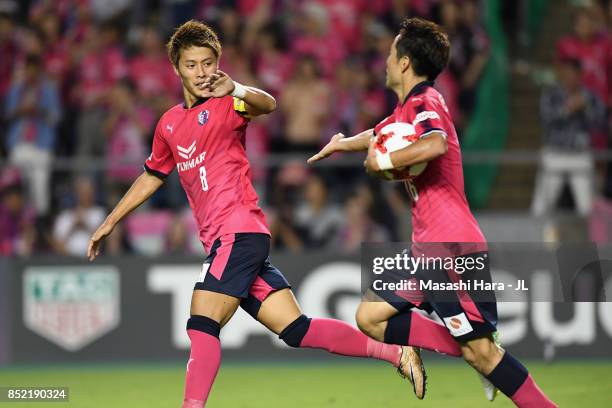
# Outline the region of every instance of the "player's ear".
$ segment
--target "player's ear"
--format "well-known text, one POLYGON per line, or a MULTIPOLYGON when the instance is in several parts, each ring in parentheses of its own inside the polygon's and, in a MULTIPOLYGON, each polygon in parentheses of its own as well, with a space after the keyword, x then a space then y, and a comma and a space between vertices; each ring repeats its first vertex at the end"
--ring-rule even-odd
POLYGON ((180 77, 180 73, 179 73, 177 65, 173 64, 172 65, 173 69, 176 75, 180 77))
POLYGON ((400 59, 400 68, 402 73, 404 73, 409 69, 411 65, 411 61, 409 57, 407 56, 402 56, 400 59))

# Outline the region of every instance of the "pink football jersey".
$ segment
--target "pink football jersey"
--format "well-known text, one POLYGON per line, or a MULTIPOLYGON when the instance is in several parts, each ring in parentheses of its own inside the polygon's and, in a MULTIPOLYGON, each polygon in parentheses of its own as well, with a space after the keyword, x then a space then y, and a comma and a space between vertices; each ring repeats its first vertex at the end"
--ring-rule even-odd
POLYGON ((245 133, 248 121, 243 115, 246 114, 243 101, 226 96, 222 98, 211 98, 199 101, 192 107, 187 109, 182 105, 175 106, 162 115, 156 127, 151 154, 145 163, 145 169, 149 172, 163 178, 170 174, 175 167, 179 174, 180 181, 186 193, 199 229, 200 238, 208 252, 215 240, 223 234, 252 232, 269 234, 264 215, 258 204, 258 198, 251 182, 251 172, 245 151, 245 133))
POLYGON ((375 134, 379 136, 387 124, 395 122, 405 122, 414 125, 416 134, 419 139, 437 131, 447 138, 448 151, 443 155, 429 162, 423 173, 405 182, 407 188, 412 198, 412 216, 413 232, 412 239, 414 243, 423 242, 486 242, 477 222, 471 212, 464 191, 461 153, 456 132, 444 100, 440 93, 433 87, 433 82, 422 82, 414 87, 403 102, 399 102, 392 115, 386 118, 375 127, 375 134))

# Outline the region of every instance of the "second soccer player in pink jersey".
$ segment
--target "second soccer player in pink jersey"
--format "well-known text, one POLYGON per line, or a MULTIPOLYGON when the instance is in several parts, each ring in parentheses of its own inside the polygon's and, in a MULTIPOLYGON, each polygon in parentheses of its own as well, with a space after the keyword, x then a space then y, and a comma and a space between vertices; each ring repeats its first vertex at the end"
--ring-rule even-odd
MULTIPOLYGON (((280 271, 271 264, 269 257, 270 235, 253 186, 245 150, 245 131, 250 118, 275 111, 275 99, 262 90, 241 85, 219 70, 221 46, 215 33, 203 23, 191 21, 179 27, 168 42, 168 54, 175 71, 182 81, 184 102, 168 110, 160 119, 155 130, 152 152, 145 164, 145 170, 93 235, 89 244, 88 255, 91 261, 100 253, 100 244, 123 218, 147 199, 162 185, 165 178, 176 168, 199 227, 199 235, 208 255, 194 288, 187 328, 191 343, 191 352, 187 366, 183 407, 201 407, 205 405, 220 364, 221 350, 219 339, 220 330, 231 318, 239 306, 293 347, 320 348, 336 354, 373 358, 388 361, 422 390, 424 378, 410 374, 422 372, 420 356, 410 347, 387 344, 372 339, 342 321, 308 317, 302 314, 288 283, 280 271)), ((438 351, 459 355, 458 345, 448 342, 435 346, 438 351)))
MULTIPOLYGON (((442 95, 433 86, 434 82, 425 80, 414 86, 390 116, 381 121, 373 130, 373 134, 378 135, 389 123, 404 122, 414 125, 416 136, 420 138, 431 136, 436 137, 430 143, 441 150, 447 151, 437 159, 429 161, 426 170, 421 175, 406 182, 412 201, 413 242, 419 243, 428 242, 484 242, 485 238, 469 208, 464 192, 464 188, 461 153, 456 132, 442 95)), ((416 159, 409 157, 411 161, 416 159)))
MULTIPOLYGON (((422 173, 404 181, 412 199, 413 244, 410 251, 417 257, 422 252, 436 256, 452 254, 451 259, 474 265, 481 261, 480 277, 490 280, 486 242, 477 223, 470 210, 464 192, 461 156, 457 135, 443 97, 433 87, 433 82, 448 64, 450 47, 447 35, 434 23, 416 18, 405 20, 391 47, 387 60, 386 86, 398 96, 398 104, 393 113, 375 127, 350 138, 338 134, 317 154, 308 160, 313 162, 324 158, 335 152, 369 150, 364 164, 369 174, 379 174, 384 171, 401 172, 403 168, 426 163, 426 168, 422 173), (379 154, 375 151, 378 136, 382 137, 397 127, 399 122, 415 129, 414 143, 400 150, 379 154)), ((494 337, 497 321, 497 310, 494 293, 478 294, 479 298, 465 290, 451 291, 448 295, 436 290, 424 290, 420 298, 399 291, 379 290, 372 286, 357 312, 357 323, 364 332, 373 338, 392 344, 414 344, 417 338, 424 343, 443 342, 452 336, 460 346, 463 357, 482 377, 487 396, 491 401, 495 396, 495 386, 505 394, 520 408, 556 407, 538 387, 527 370, 518 360, 495 344, 494 337), (443 321, 448 331, 445 335, 431 331, 426 319, 410 310, 415 306, 437 314, 443 321)), ((463 272, 447 268, 446 264, 437 268, 419 267, 413 277, 419 280, 447 284, 457 282, 463 272)), ((384 275, 392 284, 408 277, 392 272, 384 275)))

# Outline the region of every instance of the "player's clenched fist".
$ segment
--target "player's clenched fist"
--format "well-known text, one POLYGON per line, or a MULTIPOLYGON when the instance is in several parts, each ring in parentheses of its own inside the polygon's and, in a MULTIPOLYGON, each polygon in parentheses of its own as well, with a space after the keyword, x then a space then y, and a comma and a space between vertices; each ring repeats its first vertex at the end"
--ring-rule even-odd
POLYGON ((333 135, 330 141, 321 151, 311 157, 307 161, 308 163, 312 163, 325 158, 338 151, 343 151, 345 150, 341 142, 341 140, 345 138, 344 134, 340 133, 336 133, 338 134, 333 135))

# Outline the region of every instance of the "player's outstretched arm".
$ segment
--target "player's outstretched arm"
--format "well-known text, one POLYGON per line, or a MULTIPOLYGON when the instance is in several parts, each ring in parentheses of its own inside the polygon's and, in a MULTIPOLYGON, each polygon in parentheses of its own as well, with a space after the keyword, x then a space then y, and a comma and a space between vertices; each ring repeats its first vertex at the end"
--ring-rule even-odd
POLYGON ((446 153, 448 147, 446 138, 444 133, 434 132, 420 139, 414 143, 402 149, 389 153, 389 157, 391 165, 384 168, 381 165, 380 157, 376 155, 373 142, 369 145, 368 154, 364 164, 368 173, 375 173, 392 168, 400 168, 430 161, 446 153))
POLYGON ((163 184, 163 180, 146 172, 140 175, 106 219, 95 232, 92 236, 89 242, 87 255, 91 262, 100 254, 100 246, 103 240, 112 232, 114 228, 126 215, 139 206, 145 201, 163 184))
POLYGON ((360 151, 367 150, 371 139, 373 135, 373 129, 369 129, 352 137, 347 138, 341 133, 334 134, 330 141, 321 151, 311 157, 306 161, 310 164, 323 159, 336 152, 349 151, 360 151))
POLYGON ((248 86, 241 85, 240 83, 234 81, 223 71, 217 70, 215 74, 210 75, 205 82, 205 86, 209 91, 203 95, 206 97, 222 97, 227 95, 231 95, 244 101, 248 117, 253 117, 273 112, 276 108, 276 101, 270 94, 260 89, 248 86))
MULTIPOLYGON (((254 117, 273 112, 276 108, 276 101, 274 97, 263 90, 250 86, 242 86, 245 90, 244 97, 240 98, 240 99, 244 100, 247 113, 248 113, 247 117, 254 117)), ((240 89, 236 89, 231 93, 235 96, 239 97, 240 89)), ((241 87, 239 83, 234 82, 235 86, 241 87)))

